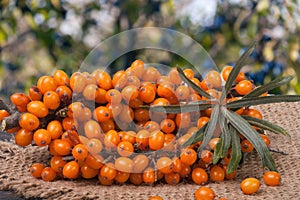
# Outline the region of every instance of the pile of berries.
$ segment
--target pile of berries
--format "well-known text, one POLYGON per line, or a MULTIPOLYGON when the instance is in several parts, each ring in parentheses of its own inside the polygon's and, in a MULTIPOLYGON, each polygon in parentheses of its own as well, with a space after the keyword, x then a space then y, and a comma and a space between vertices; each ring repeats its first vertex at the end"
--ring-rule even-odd
MULTIPOLYGON (((236 175, 236 171, 227 175, 226 170, 231 158, 231 147, 225 156, 218 163, 213 164, 214 151, 220 139, 218 130, 215 130, 214 136, 203 150, 198 151, 201 141, 187 146, 182 145, 191 138, 195 132, 209 122, 212 111, 212 107, 201 111, 185 112, 174 114, 151 111, 151 106, 182 105, 193 102, 208 101, 206 97, 202 96, 183 81, 176 68, 171 68, 168 74, 163 74, 155 67, 145 67, 143 61, 135 60, 128 69, 116 72, 112 77, 105 71, 97 70, 91 73, 85 72, 75 72, 69 77, 65 72, 58 70, 51 76, 43 76, 39 78, 36 86, 30 87, 28 94, 16 93, 11 95, 12 108, 0 110, 0 121, 2 121, 2 129, 15 134, 15 141, 19 146, 36 145, 42 147, 47 146, 52 157, 47 166, 39 163, 33 164, 30 168, 30 172, 34 177, 49 181, 57 179, 76 179, 81 177, 87 179, 97 177, 102 185, 120 184, 129 182, 135 185, 150 184, 161 181, 171 185, 175 185, 184 180, 193 182, 200 185, 211 182, 221 182, 226 179, 233 179, 236 175)), ((224 85, 233 67, 227 66, 220 73, 213 70, 208 72, 204 79, 196 77, 193 70, 187 68, 183 71, 186 77, 213 97, 219 99, 224 85)), ((233 102, 252 91, 255 87, 251 81, 247 79, 241 71, 224 103, 233 102)), ((248 107, 244 107, 234 111, 239 114, 262 119, 261 111, 248 107)), ((253 146, 247 139, 240 135, 241 150, 248 153, 254 150, 253 146)), ((271 143, 268 136, 261 130, 255 127, 267 146, 271 143)))

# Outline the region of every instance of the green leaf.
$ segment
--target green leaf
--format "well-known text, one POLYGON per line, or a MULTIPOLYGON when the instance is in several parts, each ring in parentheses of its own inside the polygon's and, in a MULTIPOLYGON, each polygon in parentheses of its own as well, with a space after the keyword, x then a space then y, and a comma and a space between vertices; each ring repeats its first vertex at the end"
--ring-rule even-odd
POLYGON ((252 125, 260 128, 266 130, 270 131, 277 134, 289 135, 285 129, 268 121, 262 119, 256 118, 249 116, 241 116, 245 119, 252 125))
POLYGON ((216 164, 219 160, 221 157, 220 158, 220 153, 222 146, 223 141, 221 137, 219 141, 216 145, 216 147, 214 151, 213 164, 216 164))
POLYGON ((184 104, 178 105, 160 106, 140 106, 140 108, 145 108, 143 109, 151 110, 151 112, 156 112, 171 113, 175 114, 180 113, 191 112, 203 110, 207 109, 212 107, 212 105, 213 104, 192 103, 194 104, 184 104))
POLYGON ((220 153, 220 157, 223 158, 227 155, 226 154, 230 147, 231 143, 231 135, 227 122, 223 124, 221 124, 222 134, 221 133, 222 144, 222 148, 220 153))
POLYGON ((276 168, 274 160, 271 155, 265 143, 256 130, 243 118, 239 115, 231 111, 224 107, 222 107, 222 112, 236 130, 246 138, 253 145, 260 156, 262 160, 263 166, 267 166, 271 171, 277 171, 276 168))
POLYGON ((293 79, 293 76, 287 76, 283 77, 280 77, 264 85, 260 86, 256 88, 242 98, 255 97, 256 97, 264 93, 280 86, 285 84, 289 82, 293 79))
POLYGON ((222 93, 220 100, 222 101, 227 95, 229 93, 232 86, 241 69, 244 65, 246 61, 249 56, 253 51, 255 48, 256 42, 255 42, 248 47, 248 48, 238 60, 235 65, 232 69, 229 75, 225 85, 224 90, 222 93))
POLYGON ((193 82, 188 78, 186 77, 184 73, 180 67, 177 67, 177 72, 178 70, 179 75, 184 82, 185 82, 197 92, 202 96, 203 96, 209 99, 214 98, 212 97, 205 91, 193 82))
POLYGON ((204 136, 204 132, 207 126, 207 124, 206 124, 203 126, 194 133, 184 144, 181 145, 184 147, 186 147, 196 143, 203 140, 204 136))
POLYGON ((230 162, 229 161, 228 167, 226 173, 229 174, 233 172, 237 167, 242 157, 241 147, 240 143, 240 139, 239 135, 236 130, 231 126, 229 127, 232 138, 232 150, 230 162))
POLYGON ((284 102, 295 102, 300 101, 300 95, 279 95, 275 96, 269 96, 255 97, 243 98, 226 104, 228 108, 232 108, 230 109, 237 108, 246 107, 254 105, 266 104, 284 102))
POLYGON ((211 116, 204 133, 204 137, 202 141, 201 145, 199 149, 199 153, 200 152, 204 149, 211 139, 218 123, 219 115, 220 113, 219 106, 215 106, 213 109, 211 116))

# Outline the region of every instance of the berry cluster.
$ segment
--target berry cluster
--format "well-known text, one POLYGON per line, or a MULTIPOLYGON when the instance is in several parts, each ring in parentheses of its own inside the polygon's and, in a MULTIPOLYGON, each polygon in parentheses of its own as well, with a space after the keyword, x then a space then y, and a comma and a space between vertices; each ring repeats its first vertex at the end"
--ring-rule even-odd
MULTIPOLYGON (((221 182, 225 179, 234 179, 237 170, 226 174, 233 152, 229 143, 227 154, 216 163, 213 163, 215 147, 221 143, 220 128, 216 128, 212 137, 204 149, 200 149, 202 141, 186 146, 186 142, 190 140, 198 130, 207 125, 210 120, 213 108, 209 107, 200 111, 174 113, 151 111, 151 107, 162 106, 174 106, 205 102, 210 102, 212 106, 215 101, 191 88, 182 78, 176 68, 171 68, 168 74, 164 74, 154 67, 145 67, 143 61, 135 60, 128 69, 116 72, 112 77, 105 71, 97 70, 91 73, 85 72, 76 72, 70 77, 64 72, 60 70, 55 71, 53 76, 42 76, 38 81, 36 86, 30 87, 28 94, 18 93, 11 95, 11 101, 18 111, 13 113, 8 109, 0 110, 0 121, 2 121, 2 129, 15 133, 15 142, 22 147, 32 144, 43 147, 47 146, 52 157, 48 166, 38 163, 31 166, 30 173, 37 178, 41 178, 46 181, 52 181, 59 178, 74 179, 81 177, 87 179, 97 177, 102 185, 130 182, 136 185, 144 183, 151 184, 161 180, 171 185, 176 185, 182 180, 192 181, 196 184, 204 184, 209 181, 216 182, 221 182)), ((184 76, 216 100, 221 99, 222 89, 232 70, 232 66, 226 66, 221 73, 214 71, 209 71, 203 80, 196 77, 193 70, 189 69, 183 70, 184 76)), ((247 80, 244 74, 240 71, 230 92, 224 100, 223 104, 239 100, 243 96, 249 94, 255 87, 251 81, 247 80)), ((247 106, 234 110, 236 114, 261 119, 263 115, 258 111, 247 106)), ((241 151, 249 153, 254 150, 253 144, 240 134, 240 141, 241 151)), ((268 147, 271 141, 261 128, 254 127, 268 147)))

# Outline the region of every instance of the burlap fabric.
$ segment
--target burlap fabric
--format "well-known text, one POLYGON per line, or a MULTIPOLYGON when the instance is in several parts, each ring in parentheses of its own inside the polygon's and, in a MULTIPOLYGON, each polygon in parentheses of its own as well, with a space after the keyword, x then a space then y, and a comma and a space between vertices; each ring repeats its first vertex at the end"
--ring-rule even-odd
MULTIPOLYGON (((90 181, 80 180, 75 181, 61 180, 53 182, 46 182, 32 178, 28 171, 31 164, 35 162, 42 162, 47 163, 49 159, 49 155, 46 149, 31 147, 21 148, 12 143, 0 141, 0 190, 11 190, 25 198, 58 199, 74 200, 77 199, 147 199, 152 195, 159 195, 167 200, 180 199, 185 200, 194 199, 194 192, 200 186, 192 184, 180 184, 176 186, 172 186, 159 184, 155 186, 135 186, 131 185, 113 186, 106 187, 102 186, 95 180, 90 181)), ((258 108, 263 111, 265 119, 282 126, 287 129, 291 136, 291 138, 273 134, 270 134, 271 142, 271 148, 288 153, 288 155, 284 155, 277 153, 272 153, 282 177, 281 185, 276 187, 268 187, 263 184, 258 192, 253 195, 244 195, 240 189, 240 181, 247 177, 255 177, 261 180, 264 171, 261 167, 261 162, 258 156, 254 153, 247 158, 241 169, 239 169, 237 177, 233 180, 220 183, 210 183, 208 186, 214 189, 219 198, 222 196, 231 199, 253 199, 257 200, 262 199, 283 199, 296 200, 300 198, 300 178, 299 174, 300 164, 300 103, 281 103, 259 106, 258 108)))

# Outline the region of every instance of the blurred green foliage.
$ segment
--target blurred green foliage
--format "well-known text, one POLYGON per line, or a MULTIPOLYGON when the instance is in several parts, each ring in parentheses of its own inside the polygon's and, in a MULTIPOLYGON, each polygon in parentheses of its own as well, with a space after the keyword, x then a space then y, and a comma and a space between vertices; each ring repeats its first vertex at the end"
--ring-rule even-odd
MULTIPOLYGON (((262 0, 258 1, 250 0, 209 1, 201 0, 166 0, 162 1, 156 0, 101 0, 97 1, 91 0, 82 1, 74 0, 2 0, 0 6, 0 73, 1 77, 0 84, 0 95, 6 96, 16 91, 21 91, 33 85, 38 77, 44 74, 50 74, 57 68, 62 69, 70 74, 78 69, 81 63, 91 50, 101 41, 120 32, 134 28, 153 26, 168 28, 182 32, 190 36, 203 45, 220 68, 225 65, 234 62, 248 44, 254 40, 259 41, 256 50, 251 57, 250 66, 243 68, 253 80, 259 84, 268 81, 281 74, 291 74, 296 76, 290 86, 274 92, 279 93, 300 93, 300 60, 299 56, 300 46, 299 29, 300 5, 299 1, 285 0, 262 0)), ((112 67, 128 66, 134 59, 139 58, 151 60, 156 58, 150 52, 134 51, 123 56, 117 61, 112 63, 112 67)), ((176 64, 181 65, 185 64, 184 60, 175 55, 168 55, 163 62, 172 66, 176 64)))

